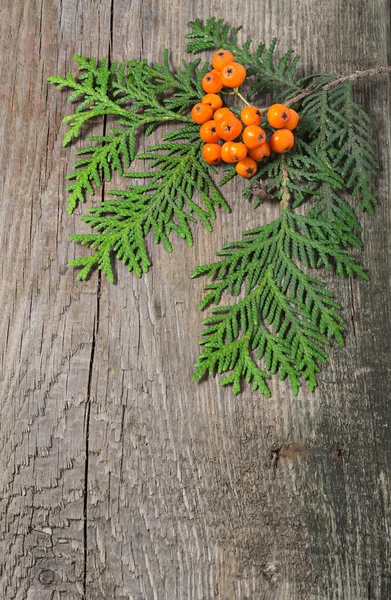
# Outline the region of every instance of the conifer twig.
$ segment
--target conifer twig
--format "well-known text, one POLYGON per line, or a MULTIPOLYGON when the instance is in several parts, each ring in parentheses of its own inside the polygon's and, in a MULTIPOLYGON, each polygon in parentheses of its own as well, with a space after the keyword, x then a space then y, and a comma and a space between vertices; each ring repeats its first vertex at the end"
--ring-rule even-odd
POLYGON ((382 73, 386 73, 391 72, 391 66, 379 66, 374 68, 366 70, 361 71, 357 71, 349 75, 342 76, 334 80, 315 90, 313 89, 306 90, 283 103, 287 106, 291 106, 291 105, 316 92, 326 91, 346 81, 353 81, 357 79, 367 77, 371 77, 382 73))

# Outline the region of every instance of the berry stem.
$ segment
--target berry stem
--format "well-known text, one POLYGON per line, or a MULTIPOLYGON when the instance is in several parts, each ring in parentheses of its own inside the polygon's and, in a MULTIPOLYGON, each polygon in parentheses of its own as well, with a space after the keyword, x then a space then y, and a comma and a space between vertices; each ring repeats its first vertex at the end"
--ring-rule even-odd
POLYGON ((241 99, 247 106, 251 106, 251 105, 242 95, 238 90, 238 88, 235 88, 233 93, 241 99))

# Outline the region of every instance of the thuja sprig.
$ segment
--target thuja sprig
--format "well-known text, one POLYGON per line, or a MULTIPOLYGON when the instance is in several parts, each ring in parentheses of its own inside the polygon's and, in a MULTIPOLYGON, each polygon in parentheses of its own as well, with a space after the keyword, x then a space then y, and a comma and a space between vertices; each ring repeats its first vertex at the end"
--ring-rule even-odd
POLYGON ((144 60, 119 64, 115 62, 109 68, 104 58, 98 64, 96 59, 87 60, 84 56, 75 55, 74 59, 78 63, 80 73, 76 79, 71 73, 65 77, 57 76, 48 78, 49 82, 56 84, 58 89, 69 88, 73 91, 69 98, 71 102, 80 101, 74 114, 64 117, 63 121, 70 127, 64 135, 63 146, 79 135, 81 128, 93 118, 112 116, 117 124, 110 129, 107 135, 89 136, 88 140, 94 144, 78 150, 76 154, 80 157, 74 165, 75 170, 66 177, 73 182, 66 189, 70 193, 68 199, 68 213, 72 213, 78 202, 84 202, 85 191, 93 195, 93 184, 99 187, 102 179, 110 181, 114 170, 120 175, 130 166, 136 151, 135 132, 142 127, 147 135, 160 124, 170 122, 191 122, 190 117, 181 113, 196 101, 200 93, 200 79, 206 68, 198 70, 199 60, 183 64, 183 68, 171 73, 168 62, 168 51, 165 51, 163 65, 150 65, 144 60), (168 89, 173 93, 168 99, 163 95, 168 89))
POLYGON ((183 61, 180 69, 170 67, 167 49, 160 64, 134 60, 119 64, 76 56, 80 74, 48 78, 59 88, 71 89, 70 101, 76 103, 75 113, 63 118, 68 127, 63 139, 66 146, 98 118, 102 118, 104 135, 88 137, 90 143, 79 151, 74 171, 68 175, 68 212, 115 172, 134 181, 128 189, 108 191, 111 197, 92 207, 81 219, 92 227, 92 233, 72 236, 73 240, 90 247, 93 254, 71 260, 70 265, 81 268, 78 277, 83 280, 96 267, 113 283, 114 279, 113 258, 117 258, 139 277, 150 269, 147 236, 172 251, 171 236, 176 234, 192 245, 196 220, 210 230, 218 206, 228 209, 219 188, 239 174, 250 181, 243 191, 244 200, 251 199, 254 209, 262 209, 264 202, 280 202, 280 216, 274 221, 244 232, 242 240, 224 245, 215 263, 197 267, 191 277, 205 275, 210 278, 200 309, 213 305, 200 341, 203 348, 196 363, 194 380, 216 372, 224 374, 221 385, 232 384, 234 393, 239 393, 244 378, 265 396, 271 395, 268 380, 273 373, 288 379, 295 394, 304 380, 313 391, 321 365, 327 361, 327 349, 331 343, 344 344, 342 307, 316 274, 321 269, 333 270, 338 276, 369 278, 352 252, 362 248, 357 210, 373 214, 375 205, 374 181, 377 165, 372 147, 369 117, 354 99, 353 81, 390 71, 391 67, 379 67, 345 76, 318 73, 298 79, 296 70, 299 59, 290 49, 278 58, 275 38, 268 48, 263 42, 253 48, 251 38, 240 42, 239 30, 213 18, 204 23, 198 19, 191 23, 186 50, 191 53, 215 49, 212 64, 183 61), (137 151, 136 132, 142 131, 147 137, 162 124, 175 124, 175 129, 141 153, 137 151), (213 176, 221 159, 230 163, 217 188, 213 176), (246 106, 243 110, 223 106, 232 93, 246 106), (132 161, 145 160, 148 170, 128 172, 132 161), (269 95, 275 104, 260 109, 251 105, 269 95))
MULTIPOLYGON (((265 378, 279 370, 282 380, 288 375, 294 392, 298 391, 300 376, 307 381, 311 391, 316 385, 316 376, 320 369, 319 364, 327 361, 326 347, 333 337, 343 346, 343 321, 338 304, 320 281, 305 272, 305 268, 331 268, 332 263, 341 276, 357 275, 366 280, 366 274, 346 250, 341 249, 339 236, 326 221, 295 214, 286 205, 279 219, 263 227, 245 232, 242 242, 226 244, 218 254, 222 258, 219 262, 196 268, 192 276, 206 275, 215 280, 204 288, 208 292, 200 306, 201 310, 212 302, 219 305, 224 291, 237 296, 244 290, 245 296, 232 305, 218 306, 211 310, 213 316, 203 321, 206 326, 201 344, 205 347, 196 364, 195 380, 208 372, 231 372, 220 384, 234 383, 234 393, 240 392, 240 382, 243 377, 266 395, 270 395, 265 378), (256 363, 265 358, 264 369, 256 363)), ((282 204, 287 202, 282 193, 282 204)))
POLYGON ((88 245, 95 251, 91 256, 74 259, 69 265, 82 267, 78 277, 85 280, 93 266, 99 268, 111 283, 115 281, 111 261, 113 254, 139 277, 151 268, 145 243, 145 238, 152 229, 155 243, 162 242, 167 251, 172 252, 172 247, 169 237, 172 232, 185 239, 190 247, 194 243, 189 224, 199 220, 211 231, 211 220, 216 218, 215 208, 220 205, 228 212, 228 207, 218 188, 205 169, 200 158, 200 144, 197 139, 198 129, 192 125, 165 135, 163 143, 149 147, 145 153, 139 154, 134 159, 144 159, 150 161, 152 170, 128 173, 128 177, 147 180, 141 185, 133 185, 125 191, 118 190, 110 191, 110 195, 115 195, 118 199, 105 201, 89 210, 89 214, 81 218, 96 231, 92 234, 83 234, 71 236, 72 240, 88 245), (195 190, 201 198, 203 206, 193 198, 195 190))

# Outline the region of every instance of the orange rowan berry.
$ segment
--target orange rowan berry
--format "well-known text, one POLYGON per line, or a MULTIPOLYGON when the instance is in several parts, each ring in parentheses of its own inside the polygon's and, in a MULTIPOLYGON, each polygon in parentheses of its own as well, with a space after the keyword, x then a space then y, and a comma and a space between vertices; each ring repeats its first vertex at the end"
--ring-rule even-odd
POLYGON ((245 178, 249 178, 253 176, 256 172, 257 168, 256 162, 251 158, 247 157, 242 160, 239 161, 236 165, 236 172, 240 175, 245 178))
POLYGON ((220 120, 220 119, 229 115, 233 115, 232 111, 226 107, 223 107, 216 110, 213 117, 216 122, 220 120))
POLYGON ((221 147, 221 157, 224 162, 229 163, 234 163, 235 161, 231 156, 231 149, 234 143, 234 142, 230 141, 226 141, 221 147))
POLYGON ((253 106, 247 106, 243 108, 240 114, 241 121, 247 126, 252 125, 259 125, 261 121, 262 117, 261 111, 257 108, 253 106))
POLYGON ((293 147, 294 143, 294 135, 290 130, 286 129, 280 129, 272 134, 269 142, 271 150, 278 153, 284 153, 288 151, 293 147))
POLYGON ((255 148, 249 149, 248 155, 256 161, 260 161, 264 158, 270 156, 270 148, 269 144, 266 142, 262 144, 262 145, 255 148))
POLYGON ((284 105, 280 104, 274 104, 268 109, 267 118, 270 125, 274 128, 280 128, 285 127, 289 117, 289 108, 284 105))
POLYGON ((205 142, 212 143, 216 143, 221 139, 217 132, 216 127, 216 123, 213 119, 203 123, 200 129, 200 135, 201 139, 205 142))
POLYGON ((285 125, 285 128, 291 130, 291 131, 295 129, 297 127, 300 117, 298 113, 292 109, 289 109, 289 116, 288 120, 285 125))
POLYGON ((198 103, 194 105, 194 106, 191 112, 191 116, 194 121, 198 124, 202 124, 211 119, 213 115, 213 110, 211 106, 207 104, 198 103))
POLYGON ((216 126, 217 132, 222 139, 226 141, 232 140, 239 136, 242 131, 242 125, 239 119, 233 114, 224 117, 217 121, 216 126))
POLYGON ((221 90, 223 86, 220 75, 215 72, 207 72, 202 79, 202 87, 205 92, 210 93, 216 93, 221 90))
POLYGON ((214 111, 222 107, 223 103, 221 97, 216 94, 207 94, 202 98, 201 103, 204 104, 209 104, 212 108, 214 111))
POLYGON ((216 143, 205 143, 202 149, 202 153, 203 157, 208 164, 214 164, 212 165, 218 164, 221 160, 221 146, 216 143))
POLYGON ((248 148, 255 148, 262 145, 266 142, 266 134, 264 130, 260 127, 256 125, 250 125, 245 128, 242 135, 243 141, 248 148))
POLYGON ((234 56, 229 50, 220 49, 212 56, 212 64, 215 70, 220 71, 228 64, 234 62, 234 56))
POLYGON ((221 81, 224 86, 231 88, 236 88, 242 84, 246 77, 246 69, 240 64, 236 62, 231 62, 222 69, 220 76, 221 81))
POLYGON ((233 162, 239 162, 239 161, 244 159, 247 155, 247 147, 241 142, 232 142, 230 147, 229 150, 229 155, 233 160, 233 162))

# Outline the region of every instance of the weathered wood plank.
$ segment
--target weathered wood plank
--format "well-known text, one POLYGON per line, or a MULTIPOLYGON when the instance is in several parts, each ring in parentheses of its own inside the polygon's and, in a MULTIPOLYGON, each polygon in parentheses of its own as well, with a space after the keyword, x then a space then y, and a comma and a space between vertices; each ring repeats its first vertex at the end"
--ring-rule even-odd
POLYGON ((66 217, 64 189, 66 171, 74 157, 74 150, 62 150, 60 132, 62 116, 73 109, 66 105, 66 95, 47 88, 47 75, 73 70, 72 53, 107 54, 109 43, 109 20, 110 2, 34 1, 8 3, 1 20, 1 69, 3 117, 1 121, 2 225, 1 253, 4 258, 1 264, 1 329, 4 348, 1 376, 1 396, 0 553, 0 598, 52 599, 55 588, 58 598, 82 598, 85 563, 84 551, 85 419, 91 355, 96 315, 96 279, 78 287, 75 274, 65 267, 74 250, 67 239, 72 230, 80 228, 79 220, 66 217))
POLYGON ((390 466, 389 362, 390 318, 386 297, 389 292, 389 250, 387 242, 391 211, 386 201, 389 178, 389 87, 385 78, 359 84, 358 95, 374 120, 374 134, 381 165, 378 187, 379 205, 375 218, 364 217, 364 262, 371 272, 371 283, 327 281, 345 307, 347 323, 347 348, 333 351, 317 392, 292 398, 287 384, 272 381, 273 399, 265 400, 248 390, 235 399, 212 379, 197 385, 189 383, 201 328, 201 315, 196 316, 203 280, 188 281, 194 265, 211 260, 222 243, 238 238, 243 229, 276 217, 279 209, 270 205, 255 213, 241 200, 240 182, 225 191, 233 214, 219 214, 212 235, 197 227, 194 249, 176 240, 172 256, 149 244, 154 268, 139 281, 118 265, 118 285, 110 286, 96 275, 83 284, 64 266, 75 250, 66 237, 81 226, 77 217, 66 217, 64 179, 74 152, 61 150, 60 123, 67 95, 46 89, 45 76, 74 69, 69 57, 75 52, 121 59, 144 57, 160 61, 164 46, 172 49, 172 63, 181 61, 187 21, 196 17, 221 16, 234 25, 243 24, 245 34, 267 42, 277 34, 281 51, 293 46, 302 57, 303 72, 332 71, 343 73, 387 63, 387 7, 386 1, 313 3, 308 0, 263 2, 261 6, 236 0, 232 4, 128 1, 35 2, 14 4, 11 16, 1 23, 1 54, 19 57, 2 77, 6 112, 1 124, 3 140, 14 136, 14 144, 2 150, 3 196, 3 255, 11 248, 9 264, 2 263, 2 301, 1 330, 6 341, 2 374, 0 513, 0 597, 33 599, 64 598, 273 600, 380 599, 390 597, 389 498, 390 466))

